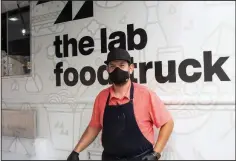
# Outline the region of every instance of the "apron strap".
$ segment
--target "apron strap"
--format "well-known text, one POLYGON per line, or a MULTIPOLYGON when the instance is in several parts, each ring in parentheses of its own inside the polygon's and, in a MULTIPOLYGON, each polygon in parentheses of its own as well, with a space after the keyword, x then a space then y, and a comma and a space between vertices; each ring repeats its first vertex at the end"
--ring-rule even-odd
POLYGON ((133 101, 134 89, 133 83, 131 82, 130 97, 130 100, 133 101))
POLYGON ((109 105, 110 95, 110 91, 109 94, 107 98, 106 105, 107 107, 109 105))

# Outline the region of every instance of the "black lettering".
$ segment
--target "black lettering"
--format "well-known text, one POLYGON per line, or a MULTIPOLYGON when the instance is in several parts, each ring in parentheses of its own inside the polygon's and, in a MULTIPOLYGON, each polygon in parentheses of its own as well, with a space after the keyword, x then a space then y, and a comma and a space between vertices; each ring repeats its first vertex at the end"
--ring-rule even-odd
POLYGON ((172 82, 176 82, 176 72, 175 61, 171 60, 169 61, 168 62, 168 72, 167 76, 163 76, 162 63, 163 62, 159 61, 155 62, 155 77, 157 81, 157 82, 162 83, 166 83, 167 81, 172 82))
POLYGON ((73 56, 77 56, 78 55, 77 50, 77 40, 74 38, 72 38, 68 40, 68 34, 64 34, 66 35, 63 35, 63 45, 64 53, 64 57, 68 57, 68 48, 71 43, 72 47, 72 54, 73 56))
POLYGON ((230 81, 229 77, 227 75, 224 71, 221 66, 222 66, 229 57, 221 57, 216 61, 214 65, 212 65, 212 55, 211 51, 205 51, 203 52, 204 56, 204 79, 206 82, 211 81, 212 81, 212 78, 215 73, 221 81, 230 81))
POLYGON ((153 66, 152 62, 147 62, 149 63, 143 62, 141 63, 139 63, 139 69, 140 79, 140 83, 147 83, 147 75, 146 77, 147 70, 153 68, 153 66))
POLYGON ((187 66, 191 65, 192 66, 194 67, 192 68, 200 68, 201 66, 201 65, 197 60, 193 59, 187 59, 183 61, 182 61, 179 66, 178 73, 179 71, 179 75, 182 80, 186 82, 193 83, 191 82, 196 82, 201 76, 201 72, 194 72, 192 76, 187 75, 187 66))
POLYGON ((133 24, 129 24, 128 26, 127 24, 127 35, 128 39, 127 37, 128 41, 128 50, 133 50, 135 49, 140 50, 144 48, 146 46, 147 42, 147 34, 145 30, 140 28, 138 28, 135 30, 134 31, 134 26, 133 24), (140 37, 140 42, 137 44, 135 44, 134 39, 135 35, 139 35, 140 37))
POLYGON ((99 67, 97 72, 97 76, 98 82, 102 85, 107 85, 109 82, 109 77, 108 79, 104 79, 103 75, 104 73, 105 70, 106 72, 106 65, 103 65, 99 67))
POLYGON ((60 51, 60 45, 62 45, 62 40, 60 40, 60 36, 55 36, 54 47, 55 45, 55 54, 57 58, 62 58, 63 56, 63 55, 60 51))
POLYGON ((63 66, 63 62, 58 62, 56 65, 56 69, 54 69, 54 72, 56 76, 56 86, 61 86, 61 73, 63 73, 63 69, 61 67, 63 66))
POLYGON ((79 50, 82 55, 87 55, 91 54, 94 50, 94 41, 90 36, 86 36, 82 38, 81 39, 79 42, 79 50), (87 41, 89 43, 84 43, 87 41), (88 48, 86 51, 85 48, 88 48))
POLYGON ((78 80, 78 73, 76 69, 74 68, 67 68, 64 73, 64 78, 65 84, 69 86, 73 86, 77 84, 78 80), (69 74, 72 73, 73 75, 73 80, 69 80, 69 74))
POLYGON ((107 39, 106 28, 102 28, 101 31, 101 35, 100 33, 101 39, 101 53, 106 53, 107 51, 107 39))
MULTIPOLYGON (((130 78, 132 82, 138 83, 136 82, 138 82, 137 78, 134 78, 134 70, 133 73, 132 73, 130 78)), ((132 56, 131 59, 132 64, 133 62, 134 68, 135 70, 137 67, 137 63, 134 63, 133 58, 132 56)))
POLYGON ((82 69, 80 72, 80 80, 83 85, 89 86, 93 84, 95 82, 96 78, 96 74, 95 70, 91 67, 89 66, 87 66, 83 68, 82 69), (86 80, 85 76, 86 72, 89 72, 90 76, 90 79, 88 80, 86 80))
POLYGON ((121 31, 119 31, 112 33, 109 37, 109 39, 115 39, 116 40, 112 40, 108 45, 108 49, 111 50, 114 48, 119 48, 126 49, 126 37, 125 33, 121 31), (120 45, 115 47, 116 44, 118 44, 120 45), (118 37, 118 39, 116 39, 114 38, 118 37))

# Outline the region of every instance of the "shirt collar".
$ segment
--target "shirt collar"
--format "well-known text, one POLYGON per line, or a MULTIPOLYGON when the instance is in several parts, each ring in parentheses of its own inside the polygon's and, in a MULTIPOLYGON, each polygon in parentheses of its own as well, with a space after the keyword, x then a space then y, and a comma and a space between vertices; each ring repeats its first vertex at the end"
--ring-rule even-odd
MULTIPOLYGON (((109 93, 110 91, 110 99, 114 98, 118 98, 115 96, 113 85, 110 87, 109 93)), ((130 93, 131 83, 130 86, 129 86, 127 91, 123 98, 121 98, 121 99, 125 98, 130 99, 130 93)))

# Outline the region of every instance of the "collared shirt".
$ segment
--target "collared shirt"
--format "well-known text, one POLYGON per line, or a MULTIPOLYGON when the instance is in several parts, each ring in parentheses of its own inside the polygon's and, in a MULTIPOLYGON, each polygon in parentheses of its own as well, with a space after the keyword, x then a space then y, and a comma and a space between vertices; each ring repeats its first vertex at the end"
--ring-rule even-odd
MULTIPOLYGON (((159 128, 170 120, 172 117, 170 113, 167 109, 164 104, 156 94, 156 93, 151 90, 147 87, 144 86, 137 83, 133 83, 134 85, 134 96, 133 100, 134 108, 134 113, 136 121, 142 133, 146 138, 148 140, 153 144, 155 143, 154 136, 154 132, 153 125, 154 125, 158 128, 159 128)), ((130 90, 127 90, 127 92, 124 96, 123 98, 117 98, 115 95, 114 91, 113 86, 110 86, 99 93, 95 99, 93 111, 91 119, 89 126, 93 127, 102 128, 103 126, 103 116, 106 103, 109 93, 110 91, 110 96, 109 105, 125 104, 125 103, 129 102, 130 98, 130 90)))

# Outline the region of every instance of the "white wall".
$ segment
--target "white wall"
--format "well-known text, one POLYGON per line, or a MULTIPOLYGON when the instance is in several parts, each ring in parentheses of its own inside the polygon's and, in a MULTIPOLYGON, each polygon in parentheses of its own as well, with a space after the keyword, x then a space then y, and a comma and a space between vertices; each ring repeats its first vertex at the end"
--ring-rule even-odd
MULTIPOLYGON (((32 2, 31 6, 32 12, 32 53, 33 75, 29 77, 10 77, 2 79, 3 102, 1 108, 15 108, 23 110, 37 110, 37 139, 33 140, 22 138, 13 138, 4 136, 2 142, 3 159, 65 159, 81 136, 90 119, 94 97, 106 86, 100 85, 97 80, 90 86, 83 85, 80 81, 73 87, 66 86, 62 78, 62 86, 56 86, 56 80, 53 72, 58 62, 63 61, 63 70, 72 67, 80 71, 83 67, 89 65, 96 70, 102 65, 107 53, 100 53, 100 29, 106 27, 109 33, 117 31, 122 31, 126 33, 127 24, 134 24, 134 29, 141 28, 147 32, 147 44, 143 50, 135 50, 130 52, 138 66, 134 73, 135 77, 139 78, 140 62, 163 61, 164 74, 168 71, 167 60, 175 60, 177 67, 185 59, 195 59, 200 62, 202 68, 195 69, 191 67, 186 68, 189 75, 193 72, 202 72, 201 78, 197 82, 187 83, 180 79, 177 68, 177 82, 173 83, 167 82, 163 84, 159 83, 155 80, 155 73, 153 69, 148 70, 146 85, 155 91, 165 103, 173 115, 175 122, 175 128, 161 159, 235 159, 235 89, 235 2, 117 2, 94 2, 94 17, 53 25, 60 12, 67 1, 59 2, 54 1, 36 6, 36 2, 32 2), (79 55, 73 58, 70 51, 68 58, 56 58, 53 43, 56 35, 62 37, 65 33, 78 40, 84 36, 91 36, 95 43, 94 52, 87 56, 79 55), (222 66, 222 68, 231 81, 221 81, 215 73, 212 80, 204 83, 204 67, 211 62, 203 63, 203 51, 212 51, 212 64, 221 57, 229 57, 222 66)), ((99 159, 102 151, 99 139, 81 154, 81 159, 88 159, 90 153, 92 159, 99 159)), ((73 16, 84 2, 73 2, 73 16)), ((89 80, 89 75, 85 76, 89 80)))

